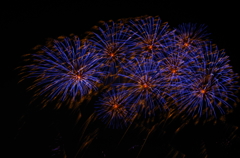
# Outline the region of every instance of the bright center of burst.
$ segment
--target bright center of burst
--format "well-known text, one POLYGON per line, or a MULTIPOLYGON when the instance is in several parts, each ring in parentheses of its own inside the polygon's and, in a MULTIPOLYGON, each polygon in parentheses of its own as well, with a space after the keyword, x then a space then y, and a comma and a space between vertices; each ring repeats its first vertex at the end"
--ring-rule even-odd
POLYGON ((200 93, 205 94, 206 92, 206 90, 200 90, 200 93))
POLYGON ((147 88, 149 86, 145 83, 141 86, 143 86, 143 88, 147 88))
POLYGON ((77 75, 77 79, 79 80, 83 77, 81 75, 77 75))
POLYGON ((149 48, 147 49, 152 50, 153 48, 153 46, 151 45, 147 47, 149 48))
POLYGON ((176 73, 177 70, 176 69, 172 69, 171 71, 172 73, 176 73))
POLYGON ((189 46, 189 43, 184 43, 184 46, 187 47, 189 46))
POLYGON ((110 56, 113 57, 114 55, 114 53, 110 53, 110 56))
POLYGON ((116 104, 114 104, 113 107, 113 109, 117 109, 119 106, 116 104))

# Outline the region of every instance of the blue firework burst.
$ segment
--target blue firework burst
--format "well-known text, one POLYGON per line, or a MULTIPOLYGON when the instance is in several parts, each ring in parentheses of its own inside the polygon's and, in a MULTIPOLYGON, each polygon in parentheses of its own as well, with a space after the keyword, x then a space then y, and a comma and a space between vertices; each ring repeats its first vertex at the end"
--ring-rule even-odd
POLYGON ((231 104, 226 100, 234 101, 235 96, 233 91, 237 90, 236 81, 237 75, 233 71, 229 64, 229 60, 224 51, 212 47, 208 39, 209 34, 206 30, 206 25, 199 25, 191 23, 181 24, 173 30, 169 30, 169 25, 165 23, 158 17, 145 16, 134 18, 136 19, 102 22, 102 25, 88 35, 84 41, 75 36, 72 38, 62 38, 54 41, 37 53, 30 55, 29 59, 33 61, 32 64, 24 66, 23 70, 25 74, 23 78, 34 78, 34 85, 30 89, 37 88, 35 96, 41 95, 45 98, 42 102, 46 103, 54 100, 58 101, 58 105, 64 102, 79 104, 78 103, 97 90, 102 78, 108 87, 115 83, 117 91, 111 90, 103 95, 96 112, 99 117, 110 126, 115 128, 126 124, 136 111, 140 114, 149 115, 154 115, 157 110, 165 110, 169 108, 169 104, 175 104, 170 108, 175 107, 181 111, 194 115, 212 115, 217 116, 217 110, 222 114, 226 113, 226 109, 231 108, 231 104))
POLYGON ((110 90, 106 93, 104 93, 96 104, 100 106, 96 107, 96 113, 100 120, 101 119, 108 127, 113 128, 121 128, 125 127, 133 121, 135 111, 131 110, 130 111, 130 107, 126 99, 127 99, 124 93, 125 92, 118 92, 114 89, 110 90))
POLYGON ((173 41, 169 40, 173 37, 174 31, 169 31, 168 29, 169 25, 167 23, 163 23, 161 19, 159 17, 155 17, 147 16, 148 17, 143 17, 135 18, 134 20, 130 20, 131 26, 131 31, 135 33, 134 39, 133 41, 135 42, 136 50, 134 51, 138 51, 138 55, 140 56, 149 57, 157 57, 162 54, 161 53, 160 51, 170 44, 173 41))
POLYGON ((167 108, 165 105, 165 98, 167 95, 165 91, 164 90, 165 85, 164 81, 162 77, 161 70, 159 67, 159 63, 156 62, 152 59, 147 59, 143 58, 140 60, 136 58, 136 59, 133 60, 128 62, 124 68, 124 73, 120 74, 119 75, 127 79, 124 82, 117 84, 116 83, 117 87, 126 92, 127 100, 131 105, 131 108, 136 110, 140 113, 143 113, 142 112, 146 115, 154 115, 155 110, 162 110, 162 109, 166 110, 167 108))
POLYGON ((197 70, 188 81, 190 83, 182 84, 180 85, 181 93, 175 98, 178 103, 179 110, 186 111, 192 115, 197 114, 201 116, 203 112, 207 116, 212 115, 216 117, 217 112, 221 112, 219 113, 224 115, 227 109, 231 108, 231 105, 226 101, 229 99, 234 101, 235 96, 233 92, 237 90, 238 86, 236 85, 237 81, 236 82, 237 75, 233 73, 233 71, 229 63, 228 57, 223 50, 219 50, 216 48, 213 50, 211 46, 207 46, 202 49, 202 56, 198 59, 198 63, 195 63, 199 66, 197 70))
MULTIPOLYGON (((170 91, 179 87, 178 85, 184 84, 189 82, 189 80, 198 68, 198 65, 196 65, 197 61, 197 58, 192 58, 185 49, 180 49, 177 47, 169 47, 163 50, 165 57, 162 58, 162 59, 158 61, 160 66, 163 79, 166 84, 167 88, 166 90, 170 91)), ((193 50, 192 53, 194 53, 193 50)))
POLYGON ((102 22, 103 26, 99 27, 92 33, 88 37, 95 47, 97 52, 97 56, 101 58, 101 64, 100 66, 103 72, 104 70, 108 76, 115 76, 121 68, 122 64, 124 63, 126 59, 130 58, 133 55, 131 50, 133 46, 131 40, 131 33, 127 30, 129 30, 122 21, 115 22, 112 21, 108 22, 102 22))
POLYGON ((179 25, 175 28, 176 32, 175 31, 176 37, 175 41, 176 40, 174 44, 177 45, 183 49, 188 49, 192 50, 197 48, 200 47, 204 47, 204 46, 208 41, 208 36, 211 34, 206 31, 207 26, 203 24, 199 25, 196 23, 184 23, 179 25))
POLYGON ((43 47, 41 51, 31 55, 31 59, 33 60, 33 64, 25 66, 23 70, 27 73, 31 73, 24 76, 26 77, 35 79, 35 84, 30 88, 38 88, 36 96, 40 95, 44 95, 44 98, 48 98, 43 102, 46 102, 54 100, 59 99, 60 102, 67 100, 73 102, 77 102, 83 99, 87 95, 93 91, 97 90, 98 84, 101 83, 99 76, 100 74, 98 70, 99 65, 98 63, 99 59, 95 57, 95 51, 91 45, 87 42, 81 42, 79 38, 75 36, 71 39, 69 38, 65 38, 61 41, 54 40, 53 45, 48 47, 43 47))

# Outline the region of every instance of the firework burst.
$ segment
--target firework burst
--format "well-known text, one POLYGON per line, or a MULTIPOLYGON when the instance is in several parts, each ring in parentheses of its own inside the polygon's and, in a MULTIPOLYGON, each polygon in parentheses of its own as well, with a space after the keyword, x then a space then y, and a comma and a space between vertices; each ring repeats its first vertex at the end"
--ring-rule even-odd
POLYGON ((169 27, 167 23, 163 23, 161 19, 159 17, 155 17, 147 16, 148 17, 143 17, 135 18, 134 20, 130 20, 131 27, 131 31, 136 34, 135 35, 133 42, 134 41, 136 48, 135 52, 136 51, 138 51, 138 55, 146 57, 158 57, 160 54, 161 56, 160 51, 170 44, 171 42, 170 38, 171 39, 174 33, 174 31, 169 31, 168 28, 169 27))
MULTIPOLYGON (((174 140, 176 135, 170 133, 180 134, 182 130, 192 123, 201 125, 201 121, 222 121, 233 106, 237 97, 234 92, 239 88, 237 80, 239 76, 234 73, 225 52, 212 45, 207 38, 206 26, 189 23, 180 25, 170 31, 168 24, 163 22, 159 17, 144 16, 135 18, 122 19, 115 21, 102 22, 102 25, 94 27, 94 31, 88 33, 84 40, 80 40, 77 36, 68 37, 62 37, 50 42, 34 54, 27 55, 28 65, 21 67, 21 74, 24 81, 28 78, 33 79, 34 83, 29 89, 37 89, 33 97, 42 100, 41 106, 49 105, 49 101, 59 109, 63 104, 70 106, 72 114, 77 114, 76 125, 83 125, 78 129, 80 146, 76 146, 77 152, 76 157, 85 156, 87 151, 92 154, 92 149, 103 143, 98 132, 105 134, 104 141, 110 136, 104 132, 112 129, 105 130, 100 127, 97 118, 107 126, 101 126, 116 129, 127 127, 123 130, 116 130, 124 133, 114 149, 112 143, 109 151, 103 146, 99 152, 105 157, 115 157, 107 154, 123 152, 126 147, 120 149, 120 143, 126 140, 132 140, 132 133, 137 133, 136 138, 143 143, 137 141, 137 145, 132 145, 131 150, 139 150, 137 157, 141 156, 144 146, 150 144, 147 139, 163 142, 162 147, 170 146, 168 140, 174 140), (100 96, 98 101, 95 100, 96 94, 100 96), (139 140, 139 136, 144 139, 139 140)), ((164 157, 189 156, 185 151, 181 155, 177 155, 177 151, 173 154, 174 148, 164 151, 164 157)), ((199 147, 204 149, 199 151, 205 152, 205 143, 199 147)), ((99 156, 86 156, 88 157, 100 157, 99 156)), ((76 135, 73 136, 76 141, 76 135)))
POLYGON ((236 84, 237 75, 233 73, 233 71, 229 63, 228 56, 226 56, 224 51, 216 48, 213 50, 211 46, 207 46, 202 49, 202 56, 198 60, 198 68, 189 80, 189 82, 185 84, 184 83, 180 85, 181 92, 176 99, 178 103, 179 109, 187 112, 193 114, 198 114, 201 116, 203 112, 208 116, 208 115, 212 116, 213 114, 216 118, 217 110, 224 115, 226 110, 232 107, 227 101, 229 99, 233 101, 236 96, 234 95, 234 91, 236 91, 238 87, 236 84))
POLYGON ((121 128, 126 126, 133 121, 133 116, 135 112, 134 110, 130 110, 130 106, 129 106, 125 96, 123 92, 115 92, 117 91, 113 89, 111 90, 110 90, 106 93, 104 93, 98 102, 97 105, 101 105, 97 107, 96 108, 96 113, 101 120, 109 126, 107 127, 114 128, 121 128))
POLYGON ((116 84, 118 88, 123 89, 121 90, 125 91, 127 97, 127 101, 132 105, 132 109, 136 109, 139 113, 143 112, 148 115, 150 115, 154 114, 154 111, 157 110, 162 109, 166 110, 164 97, 167 96, 165 92, 164 91, 165 84, 163 79, 161 75, 161 71, 158 63, 154 62, 154 60, 150 59, 146 59, 142 58, 141 60, 135 59, 133 61, 129 61, 129 62, 124 68, 124 73, 119 75, 125 78, 126 78, 126 82, 116 84))
POLYGON ((100 66, 102 71, 106 72, 108 78, 109 77, 116 77, 116 75, 120 70, 122 66, 126 59, 133 56, 131 49, 133 46, 132 47, 131 36, 132 38, 131 33, 127 30, 129 30, 122 21, 115 22, 111 21, 107 22, 102 22, 103 26, 99 27, 96 27, 95 31, 94 32, 89 34, 89 39, 95 47, 97 52, 97 56, 102 59, 101 60, 101 64, 100 66))
POLYGON ((198 25, 195 23, 185 23, 178 25, 178 27, 174 29, 177 31, 175 32, 176 36, 176 41, 175 45, 177 45, 183 49, 193 50, 203 46, 208 42, 208 37, 210 34, 209 32, 208 34, 206 30, 207 26, 203 24, 202 25, 198 25))
POLYGON ((80 39, 75 36, 73 39, 65 38, 61 41, 54 40, 52 46, 47 47, 43 47, 41 51, 39 51, 35 54, 30 55, 30 59, 33 60, 33 64, 25 66, 22 70, 30 74, 25 75, 24 78, 35 78, 35 84, 29 89, 38 88, 36 96, 43 95, 45 99, 44 102, 55 100, 59 100, 59 102, 68 101, 73 102, 77 102, 81 100, 86 96, 93 91, 97 90, 98 84, 102 82, 98 78, 100 74, 97 70, 98 70, 99 65, 98 63, 99 59, 95 57, 95 51, 91 45, 86 41, 81 43, 80 39))
POLYGON ((182 50, 177 47, 169 47, 164 50, 165 57, 158 61, 160 66, 163 77, 165 81, 169 86, 169 88, 173 86, 175 87, 176 86, 181 84, 182 83, 186 83, 199 66, 195 65, 197 58, 190 58, 188 52, 187 54, 186 50, 182 50))

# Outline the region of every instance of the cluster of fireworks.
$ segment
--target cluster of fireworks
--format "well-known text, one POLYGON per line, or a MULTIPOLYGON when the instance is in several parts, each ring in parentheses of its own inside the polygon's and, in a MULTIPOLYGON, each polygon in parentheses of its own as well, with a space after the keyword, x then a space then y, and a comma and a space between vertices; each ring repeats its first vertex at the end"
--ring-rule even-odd
POLYGON ((136 18, 124 19, 116 21, 102 22, 102 25, 94 27, 94 31, 88 33, 84 39, 80 39, 76 36, 64 37, 59 37, 58 40, 54 40, 34 54, 27 55, 27 59, 30 59, 32 63, 24 66, 22 72, 25 74, 23 79, 28 78, 35 78, 35 84, 29 88, 37 88, 36 96, 42 95, 46 99, 43 101, 45 106, 50 101, 56 101, 58 108, 64 104, 77 108, 85 100, 99 92, 101 96, 95 104, 95 112, 99 118, 108 125, 114 128, 121 127, 132 123, 134 119, 140 116, 146 118, 155 116, 156 114, 167 113, 173 114, 177 113, 182 115, 200 117, 218 116, 224 114, 231 108, 237 97, 234 94, 238 88, 237 81, 238 75, 234 73, 229 63, 228 57, 223 50, 218 50, 217 46, 212 44, 208 37, 205 25, 200 25, 189 23, 180 25, 176 28, 172 29, 158 17, 145 16, 136 18))

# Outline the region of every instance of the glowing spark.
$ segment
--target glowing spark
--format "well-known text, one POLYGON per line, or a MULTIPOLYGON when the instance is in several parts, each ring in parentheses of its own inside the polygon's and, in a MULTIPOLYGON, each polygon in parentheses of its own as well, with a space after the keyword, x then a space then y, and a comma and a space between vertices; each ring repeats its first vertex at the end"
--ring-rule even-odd
POLYGON ((113 107, 113 109, 116 109, 120 106, 118 104, 114 104, 113 107))
POLYGON ((154 49, 153 48, 153 46, 151 45, 147 48, 150 50, 154 49))
POLYGON ((143 85, 143 88, 147 88, 148 86, 145 82, 143 85))
POLYGON ((206 90, 200 90, 200 93, 205 94, 206 92, 206 90))
POLYGON ((171 71, 172 73, 176 73, 177 70, 176 69, 172 69, 171 71))
POLYGON ((184 43, 184 47, 188 47, 189 45, 189 43, 184 43))
POLYGON ((81 75, 77 75, 77 79, 79 80, 83 78, 82 77, 81 75))

